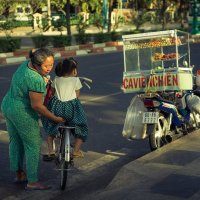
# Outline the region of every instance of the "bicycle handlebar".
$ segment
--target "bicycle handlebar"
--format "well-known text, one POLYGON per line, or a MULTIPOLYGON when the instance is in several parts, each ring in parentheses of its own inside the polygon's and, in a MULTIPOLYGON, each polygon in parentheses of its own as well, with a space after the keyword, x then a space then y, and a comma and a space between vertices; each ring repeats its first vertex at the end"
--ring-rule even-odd
POLYGON ((83 84, 84 83, 88 88, 89 89, 91 89, 90 85, 88 84, 93 82, 92 81, 92 80, 88 78, 84 77, 79 77, 79 78, 83 84))
POLYGON ((80 79, 87 82, 92 83, 92 79, 91 79, 84 77, 79 77, 79 79, 80 79))

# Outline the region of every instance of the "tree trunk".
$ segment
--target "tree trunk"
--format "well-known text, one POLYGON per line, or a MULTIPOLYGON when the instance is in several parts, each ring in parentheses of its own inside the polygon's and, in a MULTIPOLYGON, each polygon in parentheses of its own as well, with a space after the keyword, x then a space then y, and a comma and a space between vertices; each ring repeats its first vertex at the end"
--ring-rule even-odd
POLYGON ((188 0, 180 0, 179 15, 181 18, 181 28, 184 28, 184 23, 187 18, 187 12, 189 9, 189 2, 186 1, 188 0))
POLYGON ((166 0, 163 0, 163 2, 161 10, 161 16, 162 20, 161 18, 162 22, 162 28, 164 31, 166 24, 166 13, 167 5, 166 0))
POLYGON ((181 18, 180 22, 181 24, 181 28, 184 28, 184 9, 183 11, 184 2, 181 0, 180 1, 179 14, 180 18, 181 18))
POLYGON ((10 7, 11 6, 7 6, 4 10, 3 14, 1 15, 4 15, 7 19, 9 17, 10 11, 9 13, 10 7))
POLYGON ((113 0, 109 0, 109 4, 108 13, 108 32, 111 32, 111 16, 113 4, 113 0))
POLYGON ((65 5, 66 20, 67 35, 71 36, 71 32, 70 19, 70 0, 67 0, 66 4, 65 5))

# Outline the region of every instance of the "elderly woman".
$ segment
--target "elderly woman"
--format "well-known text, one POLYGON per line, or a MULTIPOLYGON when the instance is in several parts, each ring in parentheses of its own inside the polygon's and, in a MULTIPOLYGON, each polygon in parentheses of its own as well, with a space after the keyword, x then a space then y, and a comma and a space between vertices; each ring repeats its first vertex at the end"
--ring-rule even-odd
POLYGON ((10 88, 3 99, 1 107, 3 114, 5 118, 10 141, 9 148, 10 166, 11 170, 16 171, 16 182, 23 182, 28 181, 26 189, 31 190, 42 190, 49 189, 49 187, 45 186, 38 182, 38 168, 40 155, 41 139, 39 124, 38 125, 39 114, 57 123, 63 123, 64 119, 51 113, 43 104, 43 101, 46 90, 45 83, 45 76, 52 70, 54 62, 54 56, 52 52, 45 48, 41 48, 32 53, 30 59, 21 64, 17 70, 13 75, 10 88), (26 174, 23 169, 23 164, 24 154, 26 158, 26 174))

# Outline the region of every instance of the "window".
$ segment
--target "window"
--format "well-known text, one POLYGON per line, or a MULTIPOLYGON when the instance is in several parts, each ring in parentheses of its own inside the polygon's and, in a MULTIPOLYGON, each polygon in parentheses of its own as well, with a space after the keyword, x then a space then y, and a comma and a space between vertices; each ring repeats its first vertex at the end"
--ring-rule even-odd
POLYGON ((25 13, 31 13, 31 11, 30 7, 26 7, 25 9, 25 13))
POLYGON ((18 7, 17 9, 17 13, 23 13, 23 8, 22 7, 18 7))

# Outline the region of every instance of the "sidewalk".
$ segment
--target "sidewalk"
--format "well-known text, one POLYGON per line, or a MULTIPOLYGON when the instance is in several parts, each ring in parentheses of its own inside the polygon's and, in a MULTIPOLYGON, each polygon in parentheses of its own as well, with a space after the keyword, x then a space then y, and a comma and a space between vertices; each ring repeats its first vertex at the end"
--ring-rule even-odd
POLYGON ((107 187, 107 188, 86 198, 87 200, 91 199, 102 200, 141 200, 183 200, 187 199, 192 200, 200 200, 200 131, 196 131, 165 146, 160 149, 150 153, 124 166, 118 173, 112 181, 107 187))

